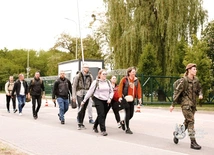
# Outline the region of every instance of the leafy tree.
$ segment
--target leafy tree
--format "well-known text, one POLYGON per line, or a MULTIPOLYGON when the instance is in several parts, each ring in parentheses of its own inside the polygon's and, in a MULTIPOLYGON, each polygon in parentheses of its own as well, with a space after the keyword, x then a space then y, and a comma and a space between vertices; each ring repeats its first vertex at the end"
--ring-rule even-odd
MULTIPOLYGON (((83 38, 83 44, 84 58, 87 59, 102 59, 102 53, 100 49, 99 44, 89 35, 85 38, 83 38)), ((73 38, 69 35, 64 33, 60 35, 60 36, 57 40, 54 46, 51 50, 55 50, 62 51, 63 49, 69 51, 71 55, 71 59, 73 59, 75 58, 76 48, 76 42, 73 41, 77 39, 75 38, 73 38)), ((80 59, 82 58, 82 53, 80 45, 80 40, 78 37, 78 47, 77 58, 80 59)))
POLYGON ((138 66, 139 70, 138 68, 138 73, 144 73, 144 75, 156 75, 160 74, 161 71, 159 67, 158 69, 158 60, 156 58, 156 52, 157 52, 154 48, 149 42, 145 47, 142 54, 141 54, 138 66), (148 69, 149 67, 149 71, 148 69))
POLYGON ((208 95, 209 92, 208 91, 211 87, 211 74, 210 69, 211 65, 211 61, 207 55, 206 52, 208 48, 207 43, 204 41, 202 41, 198 40, 196 36, 193 36, 193 46, 186 46, 186 54, 184 58, 183 64, 186 66, 189 63, 193 63, 197 64, 197 69, 198 71, 197 76, 199 79, 202 85, 204 97, 206 99, 208 95))
POLYGON ((208 45, 207 54, 212 61, 212 66, 211 64, 212 72, 213 77, 214 75, 214 19, 213 21, 209 22, 205 28, 202 32, 202 40, 206 42, 208 45))
POLYGON ((126 68, 130 66, 137 66, 139 62, 138 57, 144 52, 143 49, 148 43, 151 43, 157 51, 157 59, 160 59, 158 66, 161 70, 161 75, 171 75, 173 70, 175 66, 174 59, 175 61, 174 55, 179 51, 176 51, 177 46, 178 42, 183 39, 190 44, 192 40, 191 35, 197 33, 199 26, 203 26, 203 24, 206 19, 207 15, 207 11, 203 10, 202 4, 202 0, 189 0, 185 1, 181 0, 150 0, 152 1, 144 0, 121 0, 117 1, 113 0, 103 0, 107 4, 108 10, 107 16, 108 14, 110 29, 110 46, 114 48, 114 54, 115 58, 120 58, 120 61, 116 64, 115 68, 126 68))

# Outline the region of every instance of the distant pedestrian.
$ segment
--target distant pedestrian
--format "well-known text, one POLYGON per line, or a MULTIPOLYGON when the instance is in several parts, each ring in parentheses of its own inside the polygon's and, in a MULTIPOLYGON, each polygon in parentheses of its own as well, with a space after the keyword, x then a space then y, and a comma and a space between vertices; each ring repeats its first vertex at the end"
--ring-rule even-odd
POLYGON ((70 80, 65 77, 65 73, 64 71, 60 71, 60 76, 55 82, 53 87, 52 98, 53 102, 56 102, 56 97, 59 107, 59 112, 58 117, 59 115, 59 119, 61 122, 61 124, 65 124, 65 120, 64 116, 67 111, 68 111, 69 107, 69 93, 72 94, 72 89, 70 80))
POLYGON ((94 126, 93 128, 94 132, 98 133, 98 129, 97 128, 99 124, 100 126, 101 133, 103 136, 107 136, 105 121, 106 123, 106 116, 107 112, 109 109, 110 104, 114 94, 113 89, 111 85, 110 81, 108 81, 106 77, 107 75, 107 74, 106 70, 101 69, 98 73, 97 79, 93 81, 89 89, 82 102, 81 101, 81 106, 84 106, 89 97, 93 96, 92 98, 94 102, 96 110, 97 110, 97 117, 95 121, 94 126))
MULTIPOLYGON (((184 133, 186 129, 188 129, 188 133, 191 141, 190 148, 195 149, 201 149, 201 146, 197 144, 195 136, 195 131, 194 127, 195 121, 194 117, 195 113, 198 110, 196 109, 197 99, 195 98, 199 97, 199 99, 203 99, 202 88, 197 77, 196 76, 197 71, 196 64, 192 63, 189 63, 186 67, 186 71, 182 82, 176 87, 176 91, 174 91, 173 98, 173 99, 175 102, 180 95, 181 95, 181 99, 180 102, 183 115, 185 119, 183 125, 184 123, 184 133)), ((173 132, 174 138, 174 143, 177 144, 179 140, 177 134, 176 136, 176 131, 173 132)), ((174 108, 174 103, 172 103, 172 105, 170 107, 170 112, 172 112, 174 108)))
POLYGON ((85 115, 85 112, 88 105, 89 99, 89 97, 85 102, 85 103, 81 108, 81 103, 83 100, 86 94, 90 87, 93 80, 93 76, 92 75, 89 71, 89 67, 88 64, 83 64, 82 71, 81 71, 75 76, 72 87, 72 92, 73 92, 72 96, 73 102, 76 102, 77 100, 78 106, 78 115, 77 113, 78 124, 77 128, 78 130, 85 129, 85 125, 83 123, 85 115))
POLYGON ((15 113, 17 112, 16 105, 16 97, 15 93, 13 97, 10 95, 12 95, 12 91, 14 87, 14 82, 15 84, 13 76, 10 76, 8 81, 7 81, 5 85, 6 99, 6 105, 8 113, 10 113, 10 100, 12 100, 13 108, 13 112, 15 113))
POLYGON ((38 72, 36 72, 34 78, 30 81, 29 86, 29 92, 32 97, 32 111, 34 119, 37 119, 38 117, 38 113, 40 109, 41 105, 41 99, 42 97, 45 98, 45 89, 43 81, 40 77, 40 73, 38 72), (37 107, 36 105, 37 102, 37 107))
POLYGON ((18 108, 20 117, 22 114, 22 110, 25 105, 26 99, 27 96, 29 98, 30 96, 28 94, 28 85, 26 81, 24 80, 24 76, 23 74, 19 74, 19 79, 15 82, 14 87, 12 91, 12 98, 16 92, 16 94, 18 102, 18 108))
POLYGON ((134 67, 129 67, 127 70, 127 76, 123 77, 120 82, 119 85, 118 92, 119 98, 119 102, 122 102, 122 100, 127 100, 124 102, 127 102, 127 106, 125 108, 125 123, 127 130, 126 128, 126 133, 128 134, 132 134, 134 133, 130 130, 129 123, 134 114, 134 104, 135 98, 137 98, 140 105, 142 103, 142 99, 141 99, 142 94, 141 87, 140 83, 137 77, 136 76, 136 68, 134 67))

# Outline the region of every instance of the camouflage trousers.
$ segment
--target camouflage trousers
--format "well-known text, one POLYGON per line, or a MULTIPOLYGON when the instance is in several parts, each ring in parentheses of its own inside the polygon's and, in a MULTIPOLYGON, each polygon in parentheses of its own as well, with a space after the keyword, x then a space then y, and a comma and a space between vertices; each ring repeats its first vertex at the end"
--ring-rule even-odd
POLYGON ((187 105, 188 106, 182 106, 182 112, 185 119, 184 121, 185 129, 185 130, 188 129, 188 133, 190 137, 190 139, 195 139, 195 135, 194 124, 195 119, 194 121, 194 116, 196 109, 196 107, 192 107, 187 105))

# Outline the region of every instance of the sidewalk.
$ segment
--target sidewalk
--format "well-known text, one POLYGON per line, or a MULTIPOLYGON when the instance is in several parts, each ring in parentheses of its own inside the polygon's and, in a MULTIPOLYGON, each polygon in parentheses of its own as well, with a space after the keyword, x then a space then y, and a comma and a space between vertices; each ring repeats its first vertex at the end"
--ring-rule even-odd
MULTIPOLYGON (((204 149, 198 152, 194 150, 189 149, 189 144, 188 139, 183 141, 178 148, 172 141, 171 129, 167 128, 168 124, 165 124, 166 130, 161 125, 158 133, 152 134, 153 130, 157 127, 157 124, 148 124, 147 120, 148 120, 147 114, 153 114, 152 111, 144 109, 144 113, 136 113, 131 124, 134 135, 125 134, 121 129, 118 129, 112 110, 108 114, 106 123, 108 136, 104 137, 99 133, 95 133, 91 130, 93 125, 88 123, 87 112, 86 114, 84 123, 87 129, 85 130, 77 130, 76 115, 78 109, 69 109, 65 116, 65 125, 61 125, 57 115, 58 111, 58 106, 54 107, 52 101, 48 99, 48 106, 45 106, 46 102, 44 100, 40 111, 38 120, 33 120, 31 109, 31 103, 27 103, 23 110, 23 115, 19 117, 18 113, 7 113, 2 95, 0 95, 0 140, 22 150, 30 155, 95 155, 100 154, 105 155, 109 154, 116 155, 155 155, 179 155, 192 154, 196 155, 200 153, 209 154, 214 147, 204 146, 204 149), (151 126, 146 128, 146 123, 151 126), (166 132, 167 129, 171 132, 166 132)), ((156 110, 153 117, 158 113, 158 114, 165 118, 165 111, 156 110)), ((96 110, 93 108, 94 117, 96 117, 96 110)), ((122 119, 125 113, 121 110, 122 119)), ((157 120, 151 120, 152 122, 157 120)))

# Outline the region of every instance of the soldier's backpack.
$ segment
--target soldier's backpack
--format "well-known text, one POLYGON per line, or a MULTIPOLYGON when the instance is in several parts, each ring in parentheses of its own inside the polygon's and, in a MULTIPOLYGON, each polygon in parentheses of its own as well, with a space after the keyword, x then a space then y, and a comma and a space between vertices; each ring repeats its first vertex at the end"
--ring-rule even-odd
POLYGON ((179 104, 181 104, 182 97, 183 93, 182 92, 186 93, 188 86, 187 76, 186 78, 185 76, 181 78, 176 80, 173 84, 173 102, 179 104), (183 82, 184 83, 183 86, 185 88, 180 88, 180 86, 183 82), (179 88, 182 89, 184 90, 182 91, 180 91, 179 88))

